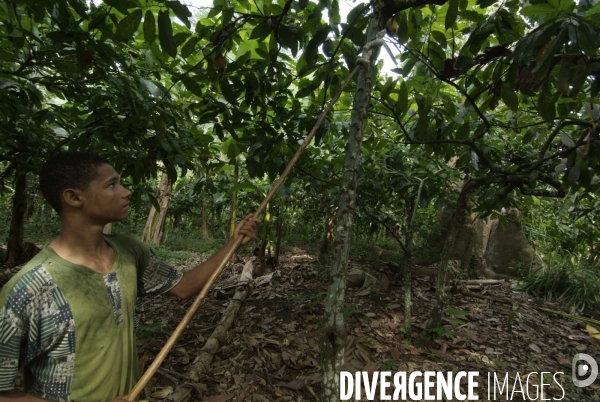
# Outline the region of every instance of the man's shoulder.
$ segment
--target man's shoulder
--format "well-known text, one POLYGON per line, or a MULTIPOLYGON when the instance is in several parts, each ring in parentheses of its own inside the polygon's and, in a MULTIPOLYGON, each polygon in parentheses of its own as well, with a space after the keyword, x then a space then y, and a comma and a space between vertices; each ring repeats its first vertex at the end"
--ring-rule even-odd
POLYGON ((6 299, 11 293, 18 292, 25 292, 30 297, 41 294, 48 285, 53 283, 53 279, 47 268, 48 263, 50 259, 49 255, 43 250, 26 264, 4 285, 0 291, 0 306, 3 305, 6 299))

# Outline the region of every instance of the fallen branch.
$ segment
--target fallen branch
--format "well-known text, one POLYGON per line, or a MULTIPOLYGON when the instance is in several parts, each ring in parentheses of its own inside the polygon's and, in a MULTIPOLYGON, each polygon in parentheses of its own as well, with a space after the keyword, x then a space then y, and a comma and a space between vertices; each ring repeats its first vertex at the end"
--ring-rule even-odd
POLYGON ((200 375, 208 371, 215 354, 226 339, 227 333, 231 327, 242 304, 253 289, 252 273, 254 268, 252 259, 245 264, 242 272, 239 285, 243 287, 237 291, 233 297, 215 329, 194 361, 191 368, 186 376, 195 381, 200 380, 200 375))

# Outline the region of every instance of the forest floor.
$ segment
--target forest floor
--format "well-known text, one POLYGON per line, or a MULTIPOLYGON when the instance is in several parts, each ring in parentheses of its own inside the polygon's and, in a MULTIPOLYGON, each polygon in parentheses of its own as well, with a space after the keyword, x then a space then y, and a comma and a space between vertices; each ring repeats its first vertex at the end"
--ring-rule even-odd
MULTIPOLYGON (((534 400, 562 399, 563 392, 553 379, 554 373, 563 372, 555 377, 564 389, 564 401, 600 401, 600 379, 587 388, 575 388, 571 380, 571 360, 578 352, 600 357, 600 346, 588 334, 584 325, 572 320, 536 309, 543 306, 557 311, 558 306, 511 289, 517 283, 509 281, 471 291, 481 296, 511 299, 512 304, 466 296, 455 287, 450 288, 448 307, 463 310, 462 324, 447 322, 446 326, 454 336, 440 338, 429 348, 414 347, 400 330, 403 322, 403 291, 386 265, 363 261, 359 258, 350 260, 349 269, 358 268, 378 278, 366 287, 347 290, 345 314, 348 333, 346 352, 348 371, 405 371, 409 373, 416 371, 479 371, 479 399, 487 400, 489 372, 492 380, 495 372, 500 382, 508 375, 512 399, 497 395, 496 400, 530 400, 523 398, 528 374, 544 372, 545 395, 535 396, 540 379, 536 374, 529 377, 529 396, 534 400)), ((319 351, 315 337, 322 318, 328 282, 326 266, 300 244, 290 245, 276 268, 263 266, 254 276, 266 275, 263 285, 257 286, 242 306, 225 345, 217 352, 210 368, 196 383, 186 376, 192 363, 211 334, 234 292, 244 263, 229 265, 146 390, 146 399, 153 401, 310 401, 319 400, 320 388, 319 351)), ((191 303, 173 298, 150 298, 146 300, 142 323, 146 337, 137 341, 142 362, 156 355, 191 303)), ((435 278, 416 276, 412 282, 412 338, 423 329, 432 307, 435 278)), ((203 259, 202 255, 197 254, 183 265, 192 267, 203 259)))
MULTIPOLYGON (((560 307, 512 289, 517 282, 509 281, 469 291, 485 298, 466 297, 457 286, 450 286, 448 307, 463 310, 467 315, 459 317, 464 323, 445 322, 445 327, 453 334, 437 339, 431 347, 414 347, 400 329, 403 323, 403 290, 388 265, 366 261, 351 257, 349 269, 358 268, 375 278, 362 288, 347 289, 345 313, 347 327, 346 359, 348 371, 404 371, 479 372, 477 392, 480 400, 488 400, 488 373, 502 383, 507 375, 512 398, 497 394, 496 400, 527 400, 600 401, 600 379, 587 388, 576 388, 571 380, 571 360, 578 352, 600 357, 600 344, 588 335, 585 326, 573 320, 538 310, 543 306, 557 311, 560 307), (526 376, 533 372, 546 372, 543 398, 534 387, 540 383, 539 375, 526 376), (530 400, 525 392, 528 387, 530 400)), ((203 401, 207 402, 244 401, 316 401, 320 392, 319 351, 315 337, 322 318, 328 282, 326 264, 321 263, 300 244, 290 243, 276 268, 256 262, 255 278, 262 276, 262 281, 242 305, 226 342, 215 355, 209 370, 194 381, 189 378, 188 373, 194 360, 215 328, 235 291, 244 263, 229 264, 177 343, 147 387, 141 398, 150 401, 203 401)), ((140 365, 146 368, 161 348, 192 302, 170 297, 147 297, 142 300, 144 308, 137 342, 140 365)), ((412 338, 423 329, 432 307, 435 283, 433 277, 417 276, 412 279, 412 338)), ((208 256, 193 252, 188 260, 174 265, 183 270, 192 268, 208 256)), ((467 381, 463 378, 461 389, 466 392, 467 381)))

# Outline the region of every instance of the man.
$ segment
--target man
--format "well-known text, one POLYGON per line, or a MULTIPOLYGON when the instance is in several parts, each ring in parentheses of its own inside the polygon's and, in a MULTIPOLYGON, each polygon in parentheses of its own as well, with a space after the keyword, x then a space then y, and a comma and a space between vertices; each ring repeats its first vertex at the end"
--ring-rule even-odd
POLYGON ((107 223, 124 220, 128 215, 130 191, 121 185, 119 175, 106 159, 94 154, 77 152, 66 152, 55 155, 48 160, 40 172, 40 186, 46 199, 61 217, 61 233, 14 276, 0 291, 0 401, 60 401, 95 402, 122 401, 138 380, 137 359, 135 344, 134 312, 137 296, 166 293, 182 298, 190 298, 200 291, 238 236, 244 236, 243 245, 255 237, 259 221, 248 214, 237 226, 233 236, 224 247, 204 263, 184 274, 159 261, 145 245, 129 236, 103 235, 103 228, 107 223), (13 389, 17 371, 24 366, 24 391, 13 389))

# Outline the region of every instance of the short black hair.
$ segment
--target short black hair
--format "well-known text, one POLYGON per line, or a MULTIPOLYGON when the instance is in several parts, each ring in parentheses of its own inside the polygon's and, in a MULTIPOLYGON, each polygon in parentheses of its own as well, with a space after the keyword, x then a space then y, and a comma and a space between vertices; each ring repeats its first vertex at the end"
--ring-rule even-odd
POLYGON ((61 198, 65 189, 70 188, 81 190, 87 190, 91 181, 97 177, 97 167, 104 164, 110 164, 106 159, 96 154, 87 152, 81 152, 69 151, 55 154, 48 159, 42 167, 39 173, 39 182, 42 193, 47 201, 60 215, 62 209, 61 198))

